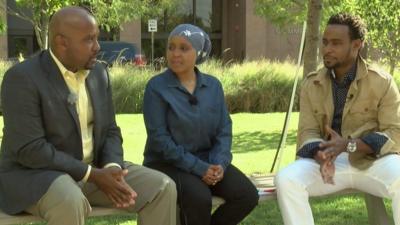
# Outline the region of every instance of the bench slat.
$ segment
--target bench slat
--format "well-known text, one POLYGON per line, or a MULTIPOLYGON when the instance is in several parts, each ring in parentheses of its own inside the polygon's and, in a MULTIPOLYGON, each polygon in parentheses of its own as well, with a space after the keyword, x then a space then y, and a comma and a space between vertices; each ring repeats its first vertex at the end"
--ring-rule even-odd
MULTIPOLYGON (((15 216, 9 215, 1 211, 0 212, 0 224, 3 225, 9 225, 23 223, 35 222, 40 221, 44 221, 42 218, 25 213, 21 214, 15 216)), ((125 210, 113 208, 97 207, 92 207, 92 211, 89 216, 90 217, 105 216, 109 215, 124 214, 129 213, 125 210)))
MULTIPOLYGON (((365 194, 365 200, 367 208, 370 225, 390 225, 389 220, 382 198, 377 197, 369 194, 365 194)), ((9 225, 33 222, 42 221, 44 220, 40 218, 32 215, 26 214, 22 214, 15 216, 8 215, 1 211, 0 212, 0 224, 5 225, 9 225)), ((94 207, 89 217, 105 216, 109 215, 124 214, 129 213, 126 211, 121 209, 100 207, 94 207)), ((254 176, 250 177, 251 181, 254 183, 257 188, 269 188, 274 187, 273 180, 275 175, 269 175, 265 176, 254 176)), ((276 199, 276 192, 268 192, 268 194, 260 196, 259 202, 276 199)), ((329 195, 327 196, 361 193, 360 191, 352 189, 347 189, 329 195)), ((222 198, 214 196, 212 202, 213 206, 217 206, 222 204, 225 202, 222 198)))
POLYGON ((0 224, 9 225, 13 224, 26 223, 40 221, 42 221, 42 219, 38 217, 31 215, 27 214, 23 214, 16 216, 11 216, 1 211, 0 212, 0 224))

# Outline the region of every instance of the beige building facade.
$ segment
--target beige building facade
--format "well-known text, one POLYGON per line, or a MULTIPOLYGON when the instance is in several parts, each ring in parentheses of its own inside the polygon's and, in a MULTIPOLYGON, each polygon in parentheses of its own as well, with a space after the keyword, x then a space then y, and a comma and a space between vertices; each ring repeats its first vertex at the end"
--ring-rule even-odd
POLYGON ((297 59, 300 46, 301 36, 302 30, 301 26, 294 26, 285 30, 281 30, 266 20, 265 18, 255 15, 254 8, 254 4, 253 0, 245 0, 246 4, 246 34, 245 41, 246 45, 245 49, 246 55, 246 59, 252 60, 250 59, 266 58, 276 60, 297 59))

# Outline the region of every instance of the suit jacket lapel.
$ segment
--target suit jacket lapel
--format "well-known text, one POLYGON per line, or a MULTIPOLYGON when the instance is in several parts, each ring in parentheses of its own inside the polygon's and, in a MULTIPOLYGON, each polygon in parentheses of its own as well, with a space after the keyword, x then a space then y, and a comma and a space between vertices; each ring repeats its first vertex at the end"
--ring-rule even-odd
POLYGON ((94 149, 97 149, 97 140, 99 140, 99 132, 97 132, 96 125, 99 118, 98 117, 99 108, 99 103, 96 90, 98 90, 97 86, 98 84, 96 79, 96 75, 94 71, 95 70, 91 70, 86 79, 86 85, 93 110, 93 125, 94 123, 93 131, 94 145, 94 149))
POLYGON ((51 56, 49 51, 44 51, 42 54, 41 60, 42 66, 45 70, 47 73, 47 78, 49 82, 53 87, 56 93, 60 98, 63 102, 73 119, 75 123, 77 130, 81 136, 81 133, 78 116, 76 108, 76 105, 69 102, 68 101, 68 97, 70 93, 69 89, 59 69, 51 56))

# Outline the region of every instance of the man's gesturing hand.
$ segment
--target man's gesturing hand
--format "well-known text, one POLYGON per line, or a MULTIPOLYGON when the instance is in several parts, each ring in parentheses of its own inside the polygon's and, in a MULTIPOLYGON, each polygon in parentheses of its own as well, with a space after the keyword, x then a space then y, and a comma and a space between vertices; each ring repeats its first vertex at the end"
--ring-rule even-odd
POLYGON ((325 126, 325 130, 326 132, 329 136, 329 140, 325 142, 323 142, 319 145, 320 149, 322 149, 329 158, 335 158, 341 153, 345 151, 348 143, 348 140, 342 137, 336 132, 331 128, 329 126, 325 126))
POLYGON ((320 151, 315 154, 314 158, 320 165, 320 170, 323 181, 326 183, 334 184, 335 164, 336 157, 345 150, 348 142, 348 140, 342 137, 330 127, 326 125, 325 130, 329 137, 328 141, 319 144, 320 151))
POLYGON ((336 157, 332 158, 333 157, 328 157, 328 153, 327 155, 324 151, 319 151, 315 154, 314 158, 320 165, 320 172, 324 183, 334 184, 334 180, 333 179, 335 172, 335 166, 334 162, 336 157))
POLYGON ((124 177, 128 172, 127 170, 123 170, 117 167, 110 167, 108 168, 99 169, 95 168, 92 168, 89 178, 89 181, 97 185, 101 191, 103 191, 109 199, 113 202, 116 207, 120 208, 124 208, 132 206, 135 204, 135 199, 137 195, 135 191, 125 182, 124 177))

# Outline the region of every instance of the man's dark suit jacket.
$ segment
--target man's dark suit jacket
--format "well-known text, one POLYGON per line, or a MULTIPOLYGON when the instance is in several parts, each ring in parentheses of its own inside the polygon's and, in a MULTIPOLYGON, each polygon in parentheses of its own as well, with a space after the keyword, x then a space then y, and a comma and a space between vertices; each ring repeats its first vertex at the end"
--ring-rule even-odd
MULTIPOLYGON (((0 208, 7 213, 14 214, 22 211, 37 202, 46 192, 51 183, 60 175, 68 174, 76 181, 81 181, 89 166, 81 161, 83 156, 81 135, 78 116, 74 102, 68 99, 70 92, 59 69, 48 51, 43 51, 37 55, 9 69, 4 76, 1 89, 1 100, 3 112, 4 125, 0 161, 0 208)), ((123 159, 122 140, 120 130, 116 124, 108 73, 102 64, 96 63, 86 79, 86 84, 92 104, 94 115, 94 157, 93 166, 102 167, 107 163, 114 162, 123 166, 123 159)))

